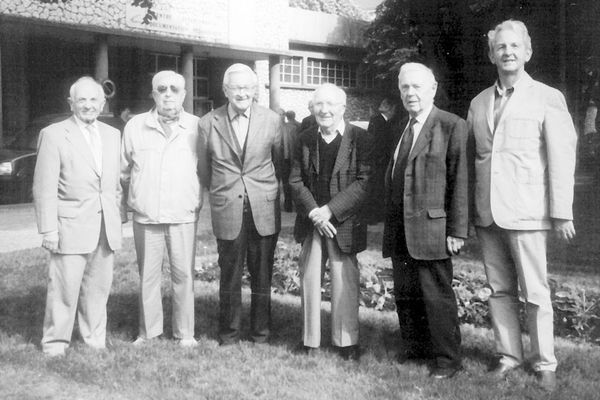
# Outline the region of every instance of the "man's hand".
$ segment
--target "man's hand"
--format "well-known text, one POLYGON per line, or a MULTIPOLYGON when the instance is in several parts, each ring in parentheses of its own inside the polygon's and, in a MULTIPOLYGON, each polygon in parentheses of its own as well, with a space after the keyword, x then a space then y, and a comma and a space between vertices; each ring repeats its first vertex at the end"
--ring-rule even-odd
POLYGON ((329 221, 332 215, 331 211, 330 211, 328 206, 312 209, 308 216, 311 220, 313 224, 321 236, 325 236, 329 238, 333 238, 337 233, 336 229, 329 221))
POLYGON ((55 232, 51 232, 44 234, 42 243, 42 247, 48 250, 52 253, 56 253, 58 250, 59 240, 59 236, 57 231, 53 231, 55 232))
POLYGON ((447 236, 446 240, 447 248, 448 253, 452 255, 457 255, 460 253, 460 249, 464 246, 464 240, 461 238, 459 238, 451 236, 447 236))
POLYGON ((574 239, 576 234, 574 226, 573 221, 569 220, 559 219, 553 219, 553 229, 556 237, 564 242, 569 243, 574 239))

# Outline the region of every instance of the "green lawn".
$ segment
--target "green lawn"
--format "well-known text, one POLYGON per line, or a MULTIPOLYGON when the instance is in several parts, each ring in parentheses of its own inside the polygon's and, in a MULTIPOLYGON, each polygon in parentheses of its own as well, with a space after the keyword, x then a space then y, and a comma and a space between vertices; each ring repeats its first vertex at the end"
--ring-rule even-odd
MULTIPOLYGON (((359 362, 344 361, 329 350, 328 325, 329 304, 324 301, 324 352, 309 356, 296 355, 291 351, 300 339, 301 326, 299 297, 288 294, 273 294, 273 336, 270 345, 255 345, 247 341, 235 346, 219 347, 217 343, 218 285, 216 281, 196 280, 196 335, 201 345, 193 349, 181 349, 169 338, 135 349, 128 343, 137 335, 137 271, 131 238, 117 256, 112 294, 109 300, 108 350, 99 352, 86 348, 76 336, 66 358, 51 359, 44 357, 38 349, 44 310, 47 253, 40 249, 0 254, 0 399, 367 399, 596 399, 600 397, 600 347, 557 338, 559 389, 550 396, 537 389, 533 375, 524 371, 511 375, 507 381, 494 383, 485 372, 492 359, 492 334, 488 329, 462 325, 466 370, 452 380, 438 382, 430 380, 426 365, 398 365, 395 361, 397 323, 394 312, 361 308, 361 345, 365 351, 359 362)), ((572 247, 552 246, 552 277, 561 281, 573 278, 579 285, 594 289, 599 276, 587 266, 588 257, 572 247)), ((456 269, 482 273, 476 244, 471 240, 466 250, 456 261, 456 269)), ((387 264, 378 258, 379 234, 373 233, 370 239, 370 248, 359 257, 365 263, 387 264)), ((202 235, 201 240, 208 248, 209 257, 216 245, 209 235, 202 235)), ((170 310, 169 291, 165 284, 164 297, 165 310, 170 310)), ((170 335, 170 312, 166 312, 166 337, 170 335)), ((291 243, 291 236, 288 228, 281 237, 284 242, 291 243)), ((249 306, 249 293, 244 291, 244 305, 249 306)), ((205 255, 201 245, 199 255, 205 255)))

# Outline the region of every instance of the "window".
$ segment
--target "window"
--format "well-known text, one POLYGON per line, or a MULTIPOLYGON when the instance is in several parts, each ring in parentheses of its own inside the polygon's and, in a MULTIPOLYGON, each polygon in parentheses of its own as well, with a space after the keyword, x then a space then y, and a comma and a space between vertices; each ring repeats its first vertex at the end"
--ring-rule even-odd
POLYGON ((358 75, 359 77, 359 86, 364 89, 374 89, 375 87, 375 76, 372 72, 364 71, 360 71, 358 75))
POLYGON ((302 57, 281 57, 280 62, 280 79, 282 83, 298 85, 302 84, 302 57))
POLYGON ((158 72, 164 70, 171 70, 179 72, 180 62, 180 58, 179 56, 164 54, 152 53, 148 55, 146 67, 147 73, 153 75, 158 72))
POLYGON ((357 88, 357 78, 356 65, 338 61, 328 60, 322 60, 309 58, 307 61, 307 71, 306 76, 308 85, 320 85, 329 82, 341 87, 350 88, 357 88))
POLYGON ((194 58, 193 62, 194 76, 193 94, 194 114, 201 116, 209 112, 213 109, 213 104, 212 100, 208 100, 209 96, 209 64, 207 59, 201 58, 194 58))

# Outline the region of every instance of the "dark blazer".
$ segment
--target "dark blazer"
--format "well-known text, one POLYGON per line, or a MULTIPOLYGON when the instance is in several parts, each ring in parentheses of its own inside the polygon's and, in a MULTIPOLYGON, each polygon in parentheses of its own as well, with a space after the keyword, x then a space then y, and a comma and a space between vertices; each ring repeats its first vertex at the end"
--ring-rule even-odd
POLYGON ((244 195, 246 191, 251 208, 255 226, 261 236, 272 235, 279 232, 281 224, 279 197, 279 185, 275 170, 280 167, 282 147, 281 121, 278 113, 253 103, 251 110, 245 153, 243 159, 236 146, 227 113, 227 104, 202 117, 199 122, 198 157, 199 162, 198 171, 202 185, 209 188, 209 197, 211 208, 213 231, 217 239, 232 240, 238 237, 242 224, 244 195))
MULTIPOLYGON (((370 170, 367 160, 367 155, 369 148, 369 141, 365 131, 360 128, 347 123, 336 158, 330 184, 330 191, 331 199, 328 205, 334 216, 333 222, 337 231, 336 240, 341 250, 345 253, 356 253, 366 249, 366 225, 359 219, 357 214, 367 196, 367 186, 370 170)), ((295 147, 290 180, 292 195, 297 206, 297 214, 294 232, 297 241, 302 242, 313 229, 313 225, 308 217, 308 213, 318 206, 315 197, 319 166, 318 142, 319 136, 318 127, 314 126, 300 134, 295 147)))
MULTIPOLYGON (((392 220, 391 187, 391 172, 394 161, 392 156, 388 165, 385 178, 387 212, 383 240, 383 256, 387 257, 393 254, 397 245, 398 231, 403 225, 407 251, 412 258, 422 260, 437 260, 447 258, 446 243, 446 236, 466 238, 468 231, 468 197, 467 193, 468 179, 466 150, 467 134, 467 126, 465 121, 456 115, 443 111, 434 106, 424 125, 410 154, 405 172, 405 179, 403 213, 403 223, 392 220)), ((393 145, 395 149, 400 139, 401 134, 407 124, 406 120, 395 128, 396 134, 393 145)))

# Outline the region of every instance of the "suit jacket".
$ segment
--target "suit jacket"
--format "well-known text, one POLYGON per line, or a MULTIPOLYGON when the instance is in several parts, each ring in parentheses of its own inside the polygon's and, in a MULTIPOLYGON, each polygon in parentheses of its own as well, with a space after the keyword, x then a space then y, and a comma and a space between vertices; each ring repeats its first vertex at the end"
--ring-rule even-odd
MULTIPOLYGON (((446 243, 446 236, 466 238, 468 231, 468 198, 467 194, 468 180, 466 151, 467 135, 467 126, 464 120, 453 114, 441 110, 434 106, 423 126, 408 159, 405 175, 404 188, 403 223, 393 220, 391 211, 387 213, 384 229, 383 246, 383 257, 391 256, 397 244, 398 230, 403 228, 408 252, 412 258, 422 260, 438 260, 447 258, 446 243)), ((393 184, 391 174, 394 161, 392 156, 386 172, 385 182, 387 207, 391 210, 391 185, 393 184)), ((397 126, 393 149, 397 146, 407 121, 397 126)))
MULTIPOLYGON (((335 238, 343 253, 356 253, 366 249, 366 226, 357 215, 367 196, 367 186, 370 170, 367 160, 367 155, 369 148, 369 142, 365 130, 347 123, 336 158, 329 187, 331 199, 328 205, 333 214, 337 233, 335 238)), ((308 217, 308 213, 319 205, 315 200, 319 167, 319 159, 318 148, 319 134, 317 125, 301 133, 296 145, 292 162, 292 171, 290 175, 290 184, 294 200, 297 207, 297 214, 295 228, 295 239, 301 243, 313 229, 313 225, 308 217)))
POLYGON ((120 211, 121 189, 119 178, 120 170, 120 131, 97 120, 98 128, 102 143, 102 176, 98 173, 91 150, 74 118, 73 117, 51 125, 41 131, 38 146, 38 153, 34 176, 33 190, 34 202, 39 233, 58 231, 59 237, 59 253, 68 254, 83 254, 92 252, 97 248, 103 217, 109 246, 113 251, 121 247, 121 222, 120 211))
POLYGON ((557 90, 534 80, 527 73, 517 84, 513 93, 507 103, 494 131, 494 109, 495 85, 486 89, 472 100, 468 116, 469 131, 474 147, 474 225, 489 226, 494 222, 502 228, 521 230, 550 229, 552 218, 572 220, 572 208, 577 135, 563 95, 557 90))
POLYGON ((281 121, 279 115, 272 111, 256 104, 252 104, 245 152, 243 159, 234 140, 234 133, 227 114, 227 104, 204 116, 199 123, 198 156, 199 161, 198 170, 202 185, 209 188, 209 196, 213 230, 216 237, 223 240, 232 240, 238 237, 241 229, 243 214, 244 193, 246 192, 257 231, 262 237, 279 232, 281 224, 278 177, 282 150, 281 121))

